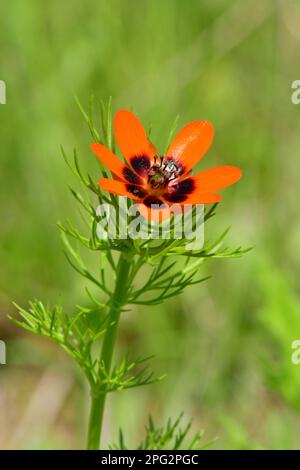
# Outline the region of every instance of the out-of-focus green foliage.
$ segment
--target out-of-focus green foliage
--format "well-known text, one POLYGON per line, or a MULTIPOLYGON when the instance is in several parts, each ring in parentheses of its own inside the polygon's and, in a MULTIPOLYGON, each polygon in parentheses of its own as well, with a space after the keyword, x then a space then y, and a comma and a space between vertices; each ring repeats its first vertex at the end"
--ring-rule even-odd
POLYGON ((216 130, 213 147, 199 165, 198 169, 221 164, 232 164, 242 167, 244 175, 239 183, 224 191, 217 217, 208 226, 206 236, 211 239, 227 225, 234 227, 228 236, 233 245, 254 245, 255 249, 241 260, 208 262, 203 275, 214 275, 211 280, 187 290, 180 298, 160 306, 136 307, 123 315, 120 333, 120 352, 130 349, 134 355, 155 354, 156 369, 169 372, 165 380, 148 388, 114 394, 106 418, 104 442, 117 442, 119 425, 123 429, 128 447, 142 440, 144 424, 150 412, 162 426, 166 416, 176 417, 183 408, 187 416, 193 416, 195 429, 204 428, 208 438, 218 436, 215 448, 298 448, 300 439, 299 402, 300 367, 291 363, 291 342, 300 338, 299 288, 297 282, 300 265, 299 179, 300 107, 291 103, 291 82, 299 78, 299 34, 300 6, 294 1, 227 0, 183 2, 179 0, 109 0, 66 1, 14 0, 1 5, 1 32, 0 77, 7 85, 7 105, 0 105, 1 178, 0 193, 1 240, 0 245, 0 338, 7 341, 7 365, 0 367, 0 446, 24 448, 84 447, 82 427, 86 419, 86 394, 77 369, 49 343, 35 339, 11 326, 5 316, 14 313, 11 301, 24 305, 28 298, 36 297, 66 305, 81 304, 85 285, 72 272, 64 258, 56 227, 56 221, 74 217, 74 206, 66 185, 73 183, 60 153, 61 144, 69 155, 76 146, 80 160, 97 179, 98 167, 89 149, 90 138, 74 100, 74 94, 86 105, 92 92, 99 100, 112 96, 115 109, 131 106, 150 130, 152 138, 163 153, 170 127, 179 113, 178 127, 193 119, 210 119, 216 130))
MULTIPOLYGON (((142 442, 137 447, 138 450, 163 450, 167 449, 174 450, 178 450, 182 449, 189 450, 202 450, 212 444, 212 442, 203 442, 203 431, 201 431, 192 436, 188 435, 191 427, 191 422, 189 422, 183 427, 181 427, 182 415, 181 415, 173 422, 170 418, 165 427, 157 427, 151 416, 149 417, 147 426, 145 428, 145 432, 146 436, 142 442)), ((128 449, 125 444, 126 439, 121 429, 120 431, 118 444, 112 445, 111 448, 117 450, 124 450, 128 449)))

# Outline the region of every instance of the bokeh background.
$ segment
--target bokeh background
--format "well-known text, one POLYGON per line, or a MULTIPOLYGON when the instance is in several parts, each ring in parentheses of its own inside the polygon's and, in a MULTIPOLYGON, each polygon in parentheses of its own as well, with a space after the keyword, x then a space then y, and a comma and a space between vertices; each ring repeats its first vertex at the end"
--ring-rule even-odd
POLYGON ((98 100, 112 96, 114 109, 132 107, 145 124, 153 123, 153 139, 162 150, 175 116, 179 114, 182 125, 193 119, 210 119, 217 130, 213 146, 200 168, 222 164, 235 164, 243 169, 244 176, 240 183, 227 190, 209 229, 214 237, 230 224, 232 228, 227 238, 228 246, 254 246, 254 250, 240 259, 210 261, 203 267, 204 274, 213 274, 212 280, 186 291, 183 296, 158 307, 136 308, 123 316, 119 336, 120 348, 140 354, 155 354, 154 365, 157 371, 167 373, 167 378, 157 385, 111 395, 105 420, 104 439, 105 444, 116 440, 119 426, 123 429, 132 448, 139 442, 149 413, 162 425, 170 414, 174 419, 183 410, 187 419, 193 418, 193 430, 204 429, 207 439, 218 437, 212 448, 239 449, 256 448, 291 449, 300 447, 300 367, 291 363, 291 342, 300 338, 300 301, 299 297, 300 243, 299 188, 300 107, 291 103, 291 83, 300 77, 300 2, 295 0, 205 0, 184 2, 180 0, 102 0, 72 1, 12 0, 1 5, 1 31, 0 77, 7 85, 7 104, 0 106, 1 183, 0 188, 0 338, 7 342, 7 365, 0 367, 0 448, 84 448, 88 393, 79 371, 56 345, 21 331, 6 318, 14 313, 13 300, 22 305, 33 297, 69 305, 83 302, 85 283, 71 270, 62 253, 56 222, 74 215, 76 207, 67 187, 73 180, 60 154, 60 143, 69 153, 76 145, 83 165, 90 165, 89 134, 74 100, 76 94, 84 106, 92 93, 98 100))

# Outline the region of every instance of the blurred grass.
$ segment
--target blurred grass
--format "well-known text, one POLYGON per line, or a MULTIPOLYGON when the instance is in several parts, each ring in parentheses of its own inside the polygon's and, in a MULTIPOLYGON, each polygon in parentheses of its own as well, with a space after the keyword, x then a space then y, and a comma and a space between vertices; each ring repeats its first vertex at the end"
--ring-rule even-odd
POLYGON ((153 124, 152 137, 162 151, 174 117, 180 113, 180 126, 192 119, 210 119, 216 128, 215 144, 201 164, 201 168, 221 164, 235 164, 243 168, 244 180, 226 191, 217 216, 209 225, 207 236, 232 224, 228 242, 233 244, 254 245, 256 249, 241 260, 212 262, 205 268, 214 278, 161 307, 135 310, 123 317, 120 335, 120 350, 156 355, 155 367, 169 376, 163 382, 149 388, 114 395, 109 403, 105 431, 105 442, 117 439, 117 426, 122 425, 131 444, 139 440, 149 413, 162 420, 169 415, 177 416, 181 410, 194 419, 194 428, 204 428, 208 437, 219 436, 215 448, 299 448, 300 368, 290 363, 290 343, 300 337, 299 287, 297 281, 300 265, 299 185, 298 180, 300 137, 300 111, 290 100, 291 82, 299 77, 299 35, 300 5, 294 1, 206 0, 199 2, 131 0, 46 2, 13 0, 2 5, 0 73, 7 86, 7 104, 0 107, 1 176, 0 195, 1 238, 0 249, 0 338, 8 341, 8 364, 0 369, 0 448, 75 448, 84 446, 85 409, 86 393, 78 373, 60 351, 47 342, 24 334, 8 323, 5 316, 12 311, 11 300, 23 304, 32 296, 56 301, 60 295, 68 306, 80 301, 83 296, 83 283, 72 273, 63 257, 55 222, 74 215, 75 209, 67 188, 72 179, 60 155, 60 143, 70 152, 75 145, 82 160, 98 175, 89 150, 90 137, 74 101, 74 94, 85 104, 92 92, 99 100, 112 95, 115 109, 132 106, 146 125, 153 124))

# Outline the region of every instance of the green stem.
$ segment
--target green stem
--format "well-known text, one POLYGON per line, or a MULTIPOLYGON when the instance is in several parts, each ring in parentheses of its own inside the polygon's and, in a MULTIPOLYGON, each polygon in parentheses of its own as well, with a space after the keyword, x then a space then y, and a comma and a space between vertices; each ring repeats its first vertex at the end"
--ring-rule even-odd
MULTIPOLYGON (((117 270, 117 274, 114 293, 111 302, 111 306, 109 314, 109 325, 105 334, 101 353, 100 362, 107 374, 110 372, 118 325, 122 307, 126 302, 128 287, 128 279, 131 263, 122 253, 119 259, 117 270)), ((102 394, 94 396, 92 392, 91 402, 87 444, 87 449, 91 450, 95 450, 99 449, 106 397, 107 393, 104 387, 102 394)), ((100 377, 102 376, 101 371, 99 371, 100 377)))

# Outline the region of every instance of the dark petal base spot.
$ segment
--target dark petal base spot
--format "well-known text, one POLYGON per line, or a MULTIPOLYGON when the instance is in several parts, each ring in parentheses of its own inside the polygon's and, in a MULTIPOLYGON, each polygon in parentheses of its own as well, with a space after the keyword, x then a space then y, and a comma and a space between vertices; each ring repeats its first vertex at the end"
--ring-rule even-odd
POLYGON ((166 206, 163 202, 163 201, 158 198, 154 196, 147 196, 143 201, 144 205, 145 205, 150 208, 154 209, 158 209, 158 210, 162 209, 166 206))
POLYGON ((143 198, 146 196, 145 190, 144 192, 143 189, 138 186, 131 184, 127 184, 126 187, 127 191, 137 197, 142 199, 143 198))
POLYGON ((122 173, 126 180, 130 183, 137 184, 141 184, 141 180, 132 170, 127 167, 124 167, 122 173))
POLYGON ((195 187, 195 183, 193 179, 192 178, 188 178, 184 180, 178 183, 178 184, 176 187, 176 193, 183 194, 190 194, 194 191, 195 187))
POLYGON ((184 202, 187 198, 188 196, 184 194, 178 194, 175 192, 171 194, 165 194, 164 196, 164 200, 165 198, 168 202, 175 203, 180 203, 184 202))
POLYGON ((177 203, 181 203, 185 201, 188 197, 188 195, 192 194, 195 188, 195 183, 193 179, 191 178, 187 178, 172 187, 172 192, 169 193, 164 195, 164 198, 169 202, 177 203))
POLYGON ((147 155, 142 155, 138 156, 135 156, 130 159, 130 162, 132 167, 136 173, 142 176, 145 176, 148 172, 151 166, 150 159, 147 155))

